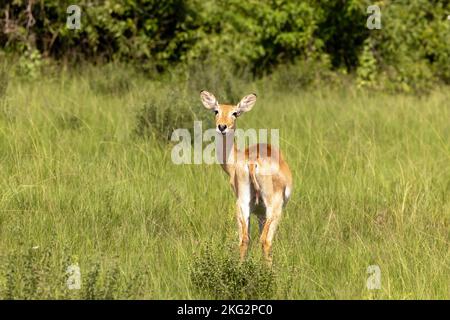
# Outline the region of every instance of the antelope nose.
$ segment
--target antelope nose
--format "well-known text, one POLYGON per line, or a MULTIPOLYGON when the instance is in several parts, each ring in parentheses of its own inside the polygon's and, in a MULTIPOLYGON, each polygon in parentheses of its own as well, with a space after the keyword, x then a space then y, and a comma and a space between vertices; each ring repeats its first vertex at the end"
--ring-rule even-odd
POLYGON ((226 130, 227 126, 225 125, 218 125, 218 128, 220 132, 224 132, 226 130))

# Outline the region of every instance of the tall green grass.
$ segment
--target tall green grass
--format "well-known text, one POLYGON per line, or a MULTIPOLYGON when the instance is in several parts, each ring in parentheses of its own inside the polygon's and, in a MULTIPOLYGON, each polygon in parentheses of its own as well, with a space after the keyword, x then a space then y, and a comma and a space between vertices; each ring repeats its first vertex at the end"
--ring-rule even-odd
POLYGON ((3 75, 0 105, 0 298, 122 299, 141 298, 147 299, 198 298, 379 299, 450 298, 450 92, 439 88, 427 96, 419 97, 358 91, 350 87, 284 91, 269 82, 234 85, 232 78, 226 78, 222 93, 219 80, 212 89, 200 78, 185 82, 172 77, 158 82, 122 68, 97 68, 73 74, 63 72, 31 81, 3 75), (174 165, 171 161, 171 146, 164 135, 150 134, 146 130, 170 129, 171 119, 183 124, 210 116, 197 100, 200 89, 211 89, 218 97, 241 96, 254 91, 259 95, 254 110, 239 119, 239 128, 280 128, 281 147, 294 175, 294 190, 279 227, 274 244, 274 270, 262 268, 256 221, 252 218, 250 260, 242 266, 236 265, 237 245, 233 194, 219 165, 174 165), (66 269, 71 264, 79 264, 82 277, 81 290, 68 290, 66 269), (378 265, 381 270, 381 290, 367 290, 368 265, 378 265), (169 115, 148 108, 170 109, 169 115))

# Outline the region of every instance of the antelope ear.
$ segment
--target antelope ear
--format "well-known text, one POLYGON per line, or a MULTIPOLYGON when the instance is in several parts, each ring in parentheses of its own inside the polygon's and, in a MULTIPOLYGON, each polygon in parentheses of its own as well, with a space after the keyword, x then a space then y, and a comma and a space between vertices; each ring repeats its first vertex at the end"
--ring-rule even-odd
POLYGON ((250 94, 246 96, 239 102, 238 107, 239 112, 244 113, 242 112, 247 112, 251 110, 256 102, 256 94, 250 94))
POLYGON ((204 90, 200 92, 200 97, 203 104, 205 108, 210 109, 214 109, 218 107, 218 102, 214 95, 207 91, 204 90))

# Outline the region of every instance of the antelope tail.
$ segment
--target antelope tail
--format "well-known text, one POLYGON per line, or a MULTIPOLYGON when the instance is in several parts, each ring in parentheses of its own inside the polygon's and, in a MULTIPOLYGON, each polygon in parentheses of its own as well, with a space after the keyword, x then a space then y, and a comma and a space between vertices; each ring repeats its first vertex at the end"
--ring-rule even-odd
POLYGON ((255 192, 255 196, 256 198, 255 201, 257 205, 259 202, 260 191, 260 187, 255 175, 255 172, 257 165, 256 163, 249 163, 248 165, 250 178, 253 185, 255 192))

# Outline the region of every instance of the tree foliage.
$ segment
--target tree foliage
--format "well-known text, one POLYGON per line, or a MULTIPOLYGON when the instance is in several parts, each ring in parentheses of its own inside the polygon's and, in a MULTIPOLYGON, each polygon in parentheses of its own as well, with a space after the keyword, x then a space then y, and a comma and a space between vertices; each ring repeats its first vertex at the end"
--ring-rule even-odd
POLYGON ((198 62, 218 64, 224 61, 236 71, 245 69, 255 75, 269 73, 282 64, 295 64, 301 61, 328 61, 326 68, 348 72, 356 70, 360 85, 372 85, 375 79, 382 78, 388 80, 395 86, 408 89, 438 81, 450 83, 450 45, 450 24, 446 17, 450 11, 450 2, 446 0, 396 0, 371 1, 365 0, 251 0, 247 1, 235 0, 77 0, 82 11, 80 31, 66 28, 67 8, 73 2, 66 0, 4 0, 0 5, 0 17, 1 21, 0 44, 7 53, 36 56, 35 49, 41 56, 66 61, 102 61, 121 60, 162 71, 181 65, 191 65, 198 62), (367 6, 376 4, 380 7, 382 15, 382 30, 370 30, 365 26, 368 17, 367 6))

